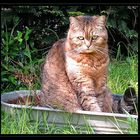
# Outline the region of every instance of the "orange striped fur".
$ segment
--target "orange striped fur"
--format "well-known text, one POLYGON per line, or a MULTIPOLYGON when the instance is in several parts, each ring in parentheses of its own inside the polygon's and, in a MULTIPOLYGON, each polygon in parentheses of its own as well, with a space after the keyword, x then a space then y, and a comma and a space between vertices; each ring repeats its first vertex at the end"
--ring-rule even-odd
POLYGON ((67 37, 56 42, 52 47, 46 57, 42 73, 42 91, 43 95, 41 100, 43 105, 48 104, 55 108, 63 109, 67 111, 73 112, 80 109, 84 110, 102 112, 100 111, 107 112, 111 112, 112 104, 112 96, 107 86, 107 77, 109 60, 108 49, 108 36, 106 28, 105 29, 106 20, 105 16, 78 16, 76 17, 69 17, 70 23, 68 32, 67 37))

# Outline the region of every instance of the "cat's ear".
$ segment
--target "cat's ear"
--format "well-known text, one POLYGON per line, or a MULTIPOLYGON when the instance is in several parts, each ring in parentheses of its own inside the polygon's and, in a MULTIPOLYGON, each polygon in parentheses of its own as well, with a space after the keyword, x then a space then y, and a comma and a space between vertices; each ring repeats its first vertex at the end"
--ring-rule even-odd
POLYGON ((103 16, 98 16, 96 19, 97 28, 103 29, 101 28, 105 27, 106 23, 106 17, 102 15, 103 16))
POLYGON ((126 102, 131 102, 135 101, 137 97, 136 96, 136 92, 134 88, 132 87, 128 87, 125 91, 123 96, 125 97, 123 97, 126 102))
POLYGON ((77 21, 76 17, 69 17, 70 24, 70 28, 73 28, 71 29, 78 27, 79 26, 78 19, 77 21))
POLYGON ((106 16, 102 15, 103 16, 99 16, 97 19, 98 23, 104 25, 106 24, 106 16))

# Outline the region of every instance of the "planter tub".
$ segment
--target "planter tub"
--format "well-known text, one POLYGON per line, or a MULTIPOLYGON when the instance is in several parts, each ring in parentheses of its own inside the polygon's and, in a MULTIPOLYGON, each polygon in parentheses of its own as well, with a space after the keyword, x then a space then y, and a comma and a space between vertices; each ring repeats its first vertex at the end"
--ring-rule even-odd
MULTIPOLYGON (((40 124, 42 127, 43 129, 43 125, 44 121, 48 125, 56 124, 54 125, 59 127, 64 126, 68 126, 68 122, 71 126, 74 126, 79 129, 82 128, 83 132, 84 133, 88 133, 86 132, 87 128, 84 126, 88 126, 87 125, 92 129, 94 134, 123 134, 127 133, 127 129, 129 128, 127 121, 128 116, 127 114, 107 113, 100 112, 80 111, 70 114, 72 113, 65 112, 61 110, 38 106, 28 105, 23 105, 11 103, 9 103, 10 100, 14 100, 20 97, 22 97, 21 98, 25 96, 30 95, 34 96, 34 92, 33 91, 25 90, 21 90, 19 91, 9 92, 1 95, 1 106, 4 111, 11 114, 12 115, 14 115, 21 112, 23 109, 27 109, 25 110, 29 112, 28 113, 30 121, 35 121, 38 119, 41 124, 40 124)), ((130 116, 133 118, 137 119, 139 117, 136 115, 129 115, 130 116)), ((36 94, 39 94, 39 90, 38 91, 37 89, 36 94)))

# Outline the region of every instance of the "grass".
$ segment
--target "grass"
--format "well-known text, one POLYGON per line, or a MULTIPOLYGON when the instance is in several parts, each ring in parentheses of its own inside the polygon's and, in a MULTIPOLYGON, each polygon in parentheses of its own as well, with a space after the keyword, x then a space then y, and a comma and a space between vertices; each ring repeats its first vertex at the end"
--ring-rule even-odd
POLYGON ((127 88, 129 84, 130 85, 136 89, 136 90, 138 94, 138 65, 137 61, 138 61, 136 56, 132 56, 134 57, 129 57, 124 60, 119 61, 115 59, 112 60, 109 66, 109 72, 108 83, 108 87, 111 89, 112 93, 122 94, 126 88, 127 88))
POLYGON ((20 113, 19 113, 12 115, 8 115, 6 112, 2 111, 1 132, 3 134, 82 134, 84 129, 86 129, 86 134, 93 134, 94 132, 91 126, 87 125, 80 127, 77 125, 78 126, 73 126, 71 123, 70 116, 67 116, 71 114, 68 114, 64 115, 64 119, 63 121, 67 124, 65 125, 60 127, 55 124, 56 123, 48 124, 45 118, 44 121, 41 122, 39 119, 39 115, 35 116, 35 120, 30 121, 29 116, 31 115, 29 110, 25 109, 21 109, 20 113))
MULTIPOLYGON (((39 125, 40 124, 39 119, 33 124, 33 123, 28 120, 26 109, 25 111, 24 109, 21 115, 17 115, 16 118, 13 116, 9 116, 6 112, 2 111, 1 120, 1 134, 78 134, 82 133, 82 129, 81 131, 80 129, 75 127, 69 123, 68 124, 67 126, 62 127, 58 127, 53 124, 50 126, 49 127, 45 119, 44 120, 45 129, 42 130, 39 125)), ((124 91, 128 86, 130 83, 138 92, 138 84, 137 86, 138 78, 138 71, 137 56, 132 56, 127 58, 125 59, 127 60, 120 60, 112 59, 110 63, 109 68, 108 85, 112 92, 122 94, 124 91)), ((130 128, 129 128, 127 133, 130 134, 137 134, 138 128, 137 120, 134 119, 129 116, 128 119, 127 123, 129 124, 130 128)), ((88 131, 85 133, 91 134, 95 133, 91 130, 90 126, 85 126, 87 130, 88 131)), ((35 87, 35 85, 32 86, 35 87)))

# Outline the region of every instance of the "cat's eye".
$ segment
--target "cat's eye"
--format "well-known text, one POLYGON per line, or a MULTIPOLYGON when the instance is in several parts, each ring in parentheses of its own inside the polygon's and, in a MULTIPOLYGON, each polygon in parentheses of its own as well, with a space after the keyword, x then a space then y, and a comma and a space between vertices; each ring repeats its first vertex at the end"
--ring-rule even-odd
POLYGON ((82 36, 78 36, 78 39, 83 40, 84 40, 84 37, 82 36))
POLYGON ((92 40, 96 40, 98 37, 98 35, 93 35, 92 38, 92 40))

